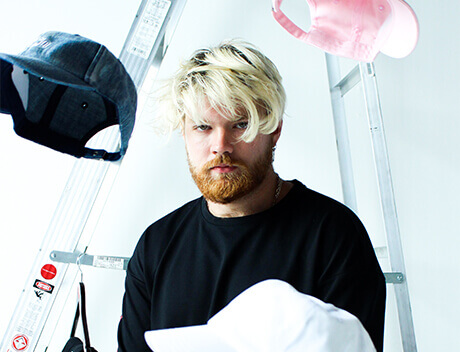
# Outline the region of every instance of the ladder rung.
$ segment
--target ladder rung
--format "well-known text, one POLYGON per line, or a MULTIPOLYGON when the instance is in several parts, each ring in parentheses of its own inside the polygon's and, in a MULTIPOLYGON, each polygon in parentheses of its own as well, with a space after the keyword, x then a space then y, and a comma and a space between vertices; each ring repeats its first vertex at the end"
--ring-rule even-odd
POLYGON ((403 273, 399 272, 390 272, 388 273, 384 273, 386 283, 389 284, 401 284, 405 282, 405 277, 403 273))
POLYGON ((376 255, 378 259, 388 258, 388 250, 386 246, 381 246, 383 247, 374 247, 374 250, 376 255))
MULTIPOLYGON (((103 256, 84 254, 86 253, 73 252, 51 251, 50 257, 53 261, 62 263, 86 265, 101 268, 111 269, 126 270, 130 258, 126 257, 103 256)), ((388 273, 384 273, 386 283, 391 284, 400 284, 405 281, 405 277, 403 273, 399 272, 390 272, 388 273)), ((382 251, 386 253, 386 247, 375 247, 376 252, 382 251)))
POLYGON ((360 82, 361 78, 359 65, 357 65, 344 77, 343 77, 341 81, 334 86, 334 88, 336 88, 340 89, 342 97, 355 86, 356 86, 356 84, 360 82))
POLYGON ((83 265, 87 265, 95 267, 109 269, 126 270, 130 258, 126 257, 102 256, 94 255, 90 255, 83 253, 78 252, 74 252, 52 251, 50 255, 51 260, 62 263, 83 265))

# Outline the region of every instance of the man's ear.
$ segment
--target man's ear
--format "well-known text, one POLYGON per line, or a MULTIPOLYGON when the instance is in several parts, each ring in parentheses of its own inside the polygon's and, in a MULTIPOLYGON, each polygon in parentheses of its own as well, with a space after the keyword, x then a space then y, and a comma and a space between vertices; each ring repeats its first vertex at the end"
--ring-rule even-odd
POLYGON ((273 132, 271 134, 273 138, 273 146, 276 146, 277 142, 279 139, 281 134, 283 122, 283 120, 281 120, 276 130, 273 132))

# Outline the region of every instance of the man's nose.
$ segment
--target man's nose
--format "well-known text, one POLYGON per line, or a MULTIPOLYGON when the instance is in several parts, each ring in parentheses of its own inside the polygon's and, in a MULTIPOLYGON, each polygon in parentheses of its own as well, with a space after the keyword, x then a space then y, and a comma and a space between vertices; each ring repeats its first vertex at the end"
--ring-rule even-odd
POLYGON ((232 133, 223 128, 221 129, 214 129, 213 133, 212 146, 212 153, 216 154, 233 153, 234 139, 232 133))

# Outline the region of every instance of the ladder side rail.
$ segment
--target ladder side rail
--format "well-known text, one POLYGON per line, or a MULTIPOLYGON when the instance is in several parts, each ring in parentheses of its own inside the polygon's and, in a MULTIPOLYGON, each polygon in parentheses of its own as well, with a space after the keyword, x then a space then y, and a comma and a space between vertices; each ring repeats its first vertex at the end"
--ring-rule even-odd
POLYGON ((26 344, 28 349, 32 349, 36 344, 48 315, 43 313, 50 311, 66 273, 67 265, 56 265, 56 277, 51 281, 42 279, 40 275, 41 268, 49 262, 47 250, 51 245, 71 249, 75 248, 78 241, 78 236, 83 230, 85 222, 80 220, 89 216, 91 205, 95 200, 97 192, 107 170, 108 165, 101 163, 94 165, 88 165, 89 160, 78 160, 74 165, 62 195, 59 201, 43 241, 19 299, 1 344, 0 351, 8 351, 13 339, 18 338, 18 345, 26 344), (48 286, 44 286, 36 281, 45 282, 48 286), (41 286, 45 291, 41 290, 37 285, 41 286))
MULTIPOLYGON (((187 0, 143 0, 132 25, 119 57, 126 69, 130 74, 139 92, 149 75, 148 84, 153 80, 158 72, 168 46, 165 42, 166 32, 174 32, 187 0), (133 54, 139 45, 150 51, 148 55, 141 55, 133 54), (137 37, 135 36, 141 29, 142 33, 137 37), (152 37, 156 38, 153 42, 152 37)), ((126 257, 100 256, 90 256, 85 253, 92 236, 92 232, 89 237, 82 236, 73 251, 79 259, 75 261, 63 260, 65 261, 56 260, 56 256, 66 252, 52 250, 48 257, 53 261, 64 262, 68 264, 83 264, 106 269, 126 270, 130 258, 126 257)), ((52 311, 57 313, 47 322, 46 336, 40 338, 37 351, 46 351, 52 339, 65 306, 78 278, 79 271, 69 268, 66 273, 65 291, 59 298, 58 307, 52 311)), ((118 168, 112 180, 105 180, 109 187, 113 184, 117 174, 118 168)), ((105 206, 109 193, 107 193, 102 200, 105 206)), ((95 216, 101 215, 102 209, 95 216)))
POLYGON ((167 31, 174 32, 183 10, 186 4, 187 0, 143 0, 138 11, 119 57, 121 61, 125 66, 137 87, 141 86, 151 68, 158 70, 160 66, 167 49, 167 45, 165 45, 165 36, 167 31))
POLYGON ((326 53, 326 60, 333 115, 336 140, 343 196, 344 203, 354 211, 357 212, 357 205, 356 194, 351 155, 345 109, 342 92, 340 88, 337 84, 341 79, 338 59, 336 56, 326 53))
MULTIPOLYGON (((158 72, 165 54, 169 45, 166 41, 166 34, 170 33, 169 40, 170 42, 187 0, 143 0, 140 8, 145 9, 138 13, 119 57, 130 74, 134 74, 134 81, 139 91, 147 78, 150 84, 155 78, 158 72), (142 18, 149 23, 150 28, 143 28, 144 32, 149 31, 154 35, 156 39, 154 43, 149 47, 150 53, 140 60, 137 55, 131 55, 132 52, 128 52, 129 49, 128 42, 133 41, 132 34, 139 25, 138 21, 142 18), (154 7, 161 7, 160 16, 156 14, 152 18, 152 11, 159 10, 154 7), (152 22, 163 21, 161 27, 156 27, 152 22), (147 2, 151 5, 149 9, 142 5, 147 2)), ((109 269, 126 270, 130 258, 126 257, 100 256, 90 256, 85 254, 90 238, 85 240, 81 238, 79 243, 72 253, 79 253, 83 264, 89 265, 100 268, 109 269), (85 263, 86 260, 91 260, 91 262, 85 263)), ((47 331, 47 335, 39 340, 40 344, 38 351, 45 351, 55 332, 66 303, 78 278, 78 271, 68 268, 67 273, 65 295, 63 294, 59 303, 59 308, 55 309, 57 315, 50 320, 54 320, 49 323, 50 328, 47 331)), ((61 261, 56 259, 55 255, 63 252, 53 250, 50 254, 51 261, 65 262, 68 264, 77 264, 77 262, 72 260, 61 261)))
POLYGON ((417 350, 408 288, 407 284, 403 253, 398 222, 395 199, 388 154, 385 137, 382 114, 374 68, 374 64, 360 63, 361 78, 363 82, 364 94, 372 140, 375 166, 378 180, 380 198, 384 220, 390 266, 393 272, 400 272, 404 276, 402 282, 394 286, 397 303, 398 312, 403 348, 405 352, 416 352, 417 350))
MULTIPOLYGON (((28 350, 35 350, 57 295, 67 273, 68 264, 56 264, 57 274, 53 281, 52 293, 41 293, 40 299, 37 294, 38 290, 33 287, 36 279, 40 279, 40 268, 49 262, 49 257, 51 246, 68 251, 75 251, 79 245, 79 241, 106 175, 109 167, 117 167, 117 172, 122 161, 109 163, 91 160, 82 159, 76 161, 57 206, 34 263, 0 346, 0 352, 11 352, 13 340, 17 338, 18 344, 26 344, 28 350)), ((140 58, 144 65, 140 65, 139 56, 132 53, 126 53, 126 42, 120 58, 129 73, 135 75, 134 81, 138 90, 147 74, 150 65, 149 58, 153 61, 156 57, 157 65, 162 62, 157 60, 159 56, 153 50, 165 50, 162 46, 163 38, 155 38, 149 54, 147 58, 140 58)), ((150 5, 150 11, 154 6, 171 5, 172 10, 165 13, 168 20, 172 15, 176 22, 170 25, 175 27, 187 0, 143 0, 130 32, 130 36, 140 24, 139 20, 142 16, 141 9, 145 9, 150 5)), ((110 131, 106 133, 100 133, 95 139, 96 143, 103 141, 109 147, 115 147, 119 142, 119 132, 110 131)), ((164 36, 166 21, 159 28, 157 35, 161 32, 164 36)), ((68 289, 66 293, 61 292, 60 295, 70 295, 71 285, 67 285, 68 289)), ((133 36, 129 37, 132 41, 133 36)))
MULTIPOLYGON (((337 146, 339 153, 339 164, 341 175, 344 203, 357 213, 357 205, 355 185, 353 178, 353 171, 351 153, 351 148, 349 143, 348 130, 346 122, 346 115, 344 103, 344 96, 351 90, 361 81, 361 71, 359 65, 354 66, 346 76, 342 77, 340 72, 339 61, 339 57, 326 53, 326 58, 327 68, 333 113, 336 139, 341 142, 337 142, 337 146)), ((397 283, 402 282, 400 273, 385 273, 387 283, 397 283)), ((382 247, 373 247, 378 258, 387 258, 387 246, 382 247)))

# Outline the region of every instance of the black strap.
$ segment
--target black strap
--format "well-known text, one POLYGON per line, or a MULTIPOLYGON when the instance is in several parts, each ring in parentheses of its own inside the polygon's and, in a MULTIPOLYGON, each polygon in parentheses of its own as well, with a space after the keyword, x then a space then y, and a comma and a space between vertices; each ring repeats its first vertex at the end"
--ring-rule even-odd
POLYGON ((74 321, 73 323, 70 337, 74 337, 76 332, 77 327, 80 315, 80 312, 79 303, 77 303, 77 307, 75 316, 74 321))
POLYGON ((44 127, 48 128, 54 116, 58 106, 61 99, 68 87, 63 85, 57 85, 50 98, 40 121, 39 124, 44 127))
POLYGON ((91 347, 89 335, 89 331, 87 323, 86 308, 86 300, 85 287, 82 281, 79 284, 79 300, 71 332, 71 338, 75 336, 76 330, 80 316, 81 311, 81 315, 84 335, 86 350, 86 352, 92 352, 97 351, 91 347))
POLYGON ((107 161, 115 161, 120 160, 122 156, 120 152, 108 152, 104 150, 96 149, 92 149, 85 147, 83 148, 84 152, 82 156, 89 159, 101 159, 107 161))
POLYGON ((89 334, 87 323, 86 308, 86 302, 85 287, 82 281, 79 283, 80 287, 80 307, 82 319, 83 328, 85 341, 85 345, 88 352, 89 352, 91 347, 90 343, 89 334))
MULTIPOLYGON (((89 159, 101 159, 107 161, 115 161, 120 160, 122 156, 121 152, 108 152, 102 149, 93 149, 85 147, 84 152, 82 156, 89 159)), ((107 117, 107 121, 117 121, 117 113, 116 106, 107 99, 103 99, 105 107, 107 117)), ((121 130, 121 125, 120 128, 121 130)))

